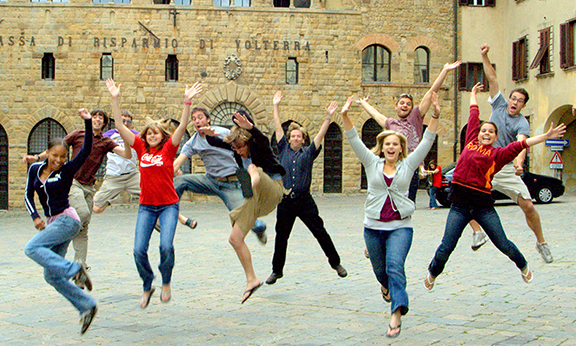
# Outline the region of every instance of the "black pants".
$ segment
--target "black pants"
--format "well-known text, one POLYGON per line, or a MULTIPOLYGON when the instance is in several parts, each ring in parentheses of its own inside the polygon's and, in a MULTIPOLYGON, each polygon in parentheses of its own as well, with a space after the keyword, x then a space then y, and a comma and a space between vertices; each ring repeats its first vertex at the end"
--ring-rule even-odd
POLYGON ((296 218, 298 216, 309 229, 317 240, 328 259, 329 263, 333 269, 340 264, 340 258, 331 239, 324 226, 323 221, 319 215, 317 206, 310 194, 306 193, 295 198, 286 195, 277 208, 277 214, 275 248, 272 262, 273 268, 273 272, 277 274, 283 274, 283 268, 285 263, 288 240, 296 218))

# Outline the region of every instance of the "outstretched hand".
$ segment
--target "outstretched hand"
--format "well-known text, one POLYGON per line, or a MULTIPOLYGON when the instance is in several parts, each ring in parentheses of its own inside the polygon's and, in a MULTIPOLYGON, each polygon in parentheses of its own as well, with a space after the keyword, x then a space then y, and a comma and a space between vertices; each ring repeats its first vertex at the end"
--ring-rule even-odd
POLYGON ((117 86, 116 86, 114 81, 112 78, 108 78, 106 81, 106 85, 110 93, 112 98, 116 98, 119 97, 121 84, 120 84, 117 86))
POLYGON ((220 133, 216 132, 215 129, 210 126, 199 127, 198 130, 199 132, 210 137, 220 136, 220 133))
POLYGON ((563 123, 554 128, 553 129, 554 124, 552 122, 549 130, 547 133, 547 138, 551 138, 550 139, 562 137, 566 131, 566 125, 563 123))
POLYGON ((369 96, 370 95, 366 96, 357 100, 356 102, 359 104, 364 103, 362 102, 367 102, 369 98, 369 96))
POLYGON ((336 110, 338 106, 337 102, 335 101, 333 101, 327 105, 326 108, 326 112, 330 118, 331 117, 332 117, 336 110))
POLYGON ((274 95, 273 100, 273 105, 278 105, 282 99, 283 97, 282 93, 281 91, 277 91, 274 95))
POLYGON ((83 108, 78 111, 80 116, 82 119, 87 120, 91 119, 91 115, 87 109, 83 108))
POLYGON ((476 93, 480 92, 484 90, 484 85, 479 82, 475 84, 471 91, 474 94, 478 94, 476 93))
MULTIPOLYGON (((346 114, 348 111, 354 99, 354 96, 350 96, 345 104, 342 108, 341 112, 342 114, 346 114)), ((368 95, 367 97, 363 100, 367 100, 368 99, 368 95)), ((356 102, 360 103, 360 100, 356 101, 356 102)))
POLYGON ((444 70, 449 71, 453 70, 457 68, 461 65, 461 61, 456 61, 452 63, 446 63, 444 66, 444 70))
POLYGON ((251 130, 253 128, 253 124, 247 119, 247 117, 237 112, 234 112, 233 115, 234 116, 233 120, 238 126, 247 130, 251 130))
POLYGON ((187 84, 186 86, 185 93, 185 101, 190 102, 190 101, 195 95, 199 94, 203 90, 201 82, 196 82, 190 88, 187 84))

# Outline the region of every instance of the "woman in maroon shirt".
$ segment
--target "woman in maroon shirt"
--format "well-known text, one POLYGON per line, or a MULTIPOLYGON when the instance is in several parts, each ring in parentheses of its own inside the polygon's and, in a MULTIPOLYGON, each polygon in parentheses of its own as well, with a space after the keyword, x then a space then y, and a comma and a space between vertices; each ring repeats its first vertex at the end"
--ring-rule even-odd
POLYGON ((496 148, 492 146, 498 137, 498 130, 495 124, 490 122, 484 122, 480 124, 476 93, 484 88, 479 82, 472 90, 470 102, 470 115, 467 128, 466 145, 458 161, 453 175, 451 196, 452 205, 449 213, 443 238, 429 266, 427 275, 424 281, 425 287, 430 291, 433 287, 437 276, 441 274, 450 255, 455 248, 465 226, 472 220, 476 220, 485 231, 495 246, 512 260, 521 271, 523 280, 527 283, 531 281, 533 277, 526 260, 514 243, 507 238, 497 214, 493 206, 494 201, 491 197, 491 181, 494 175, 506 164, 513 160, 522 150, 551 138, 561 137, 564 133, 566 128, 563 123, 554 129, 552 125, 548 132, 522 141, 514 142, 505 147, 496 148))

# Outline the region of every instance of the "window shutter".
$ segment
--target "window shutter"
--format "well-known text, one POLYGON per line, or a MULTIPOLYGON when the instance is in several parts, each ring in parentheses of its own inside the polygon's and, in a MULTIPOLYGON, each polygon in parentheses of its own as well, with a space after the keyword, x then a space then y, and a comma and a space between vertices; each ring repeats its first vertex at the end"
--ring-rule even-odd
POLYGON ((521 62, 519 58, 520 56, 520 49, 519 51, 520 45, 520 41, 516 41, 514 42, 513 43, 513 49, 512 60, 513 58, 512 65, 512 79, 516 81, 520 79, 519 72, 520 68, 520 64, 521 62))
POLYGON ((569 66, 573 66, 576 65, 575 58, 574 54, 575 52, 576 47, 574 47, 574 38, 575 32, 574 32, 576 25, 576 21, 569 22, 569 26, 567 30, 567 47, 567 62, 569 66))
POLYGON ((495 0, 485 0, 485 6, 495 7, 495 0))
POLYGON ((539 66, 540 66, 542 58, 544 57, 544 55, 548 49, 549 41, 549 31, 545 30, 547 31, 541 31, 540 34, 540 46, 538 51, 536 55, 529 68, 529 69, 533 69, 539 66), (548 40, 547 41, 546 36, 548 36, 548 40), (548 45, 546 44, 548 41, 548 45))
MULTIPOLYGON (((484 91, 488 92, 490 90, 490 86, 489 81, 487 78, 487 76, 483 68, 482 71, 482 83, 484 86, 484 91)), ((491 64, 495 71, 496 71, 496 66, 495 64, 491 64)))
POLYGON ((458 89, 461 90, 467 90, 467 79, 468 67, 468 63, 463 63, 459 66, 459 70, 458 89))

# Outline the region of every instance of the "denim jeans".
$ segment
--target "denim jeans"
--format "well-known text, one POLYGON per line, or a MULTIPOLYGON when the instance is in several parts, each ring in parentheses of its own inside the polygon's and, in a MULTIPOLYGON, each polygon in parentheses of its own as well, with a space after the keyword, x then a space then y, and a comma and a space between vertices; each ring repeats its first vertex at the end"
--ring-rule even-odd
POLYGON ((410 182, 408 194, 408 198, 415 203, 416 202, 416 198, 419 185, 419 168, 415 170, 415 171, 410 182))
POLYGON ((310 194, 309 193, 293 198, 286 196, 277 207, 277 214, 275 246, 272 264, 272 271, 277 274, 283 274, 283 270, 285 262, 289 237, 296 219, 298 216, 315 237, 328 259, 330 266, 334 268, 340 265, 340 257, 332 241, 330 236, 325 229, 323 220, 319 215, 318 207, 310 194))
POLYGON ((80 229, 80 222, 66 215, 59 217, 36 234, 26 245, 24 249, 25 254, 44 268, 44 277, 47 283, 51 285, 61 294, 72 303, 81 314, 96 306, 95 300, 84 292, 75 284, 70 281, 80 269, 80 264, 66 260, 65 257, 68 247, 73 238, 77 235, 80 229))
POLYGON ((151 291, 154 274, 147 255, 150 239, 155 225, 158 220, 161 227, 160 238, 160 262, 159 267, 162 277, 162 284, 169 284, 171 281, 172 272, 175 262, 175 258, 173 242, 179 213, 179 204, 175 203, 176 204, 155 206, 151 205, 140 205, 137 218, 134 245, 134 257, 137 269, 143 281, 143 291, 151 291))
MULTIPOLYGON (((174 179, 174 184, 176 192, 180 198, 184 191, 189 191, 200 194, 218 196, 224 203, 228 209, 230 211, 241 205, 245 198, 243 198, 239 181, 222 182, 207 175, 197 174, 187 174, 179 176, 174 179)), ((261 233, 266 229, 266 225, 262 221, 257 219, 252 230, 257 233, 261 233)))
POLYGON ((403 228, 387 231, 364 228, 364 237, 367 249, 370 255, 370 260, 376 277, 380 284, 389 290, 391 299, 391 313, 395 312, 399 307, 403 316, 409 311, 409 300, 406 288, 406 277, 404 267, 406 258, 412 244, 413 232, 413 228, 403 228))
POLYGON ((494 207, 482 208, 465 208, 452 205, 447 220, 444 234, 440 245, 436 251, 435 255, 429 266, 429 271, 432 276, 436 277, 443 272, 445 265, 456 246, 458 241, 462 234, 463 230, 472 219, 476 220, 484 230, 492 242, 498 249, 512 260, 520 270, 524 270, 527 265, 526 260, 514 243, 507 238, 502 226, 498 215, 494 207))
POLYGON ((438 206, 436 199, 436 192, 438 189, 438 188, 434 186, 430 186, 429 189, 429 195, 430 199, 429 204, 429 208, 437 208, 438 206))

